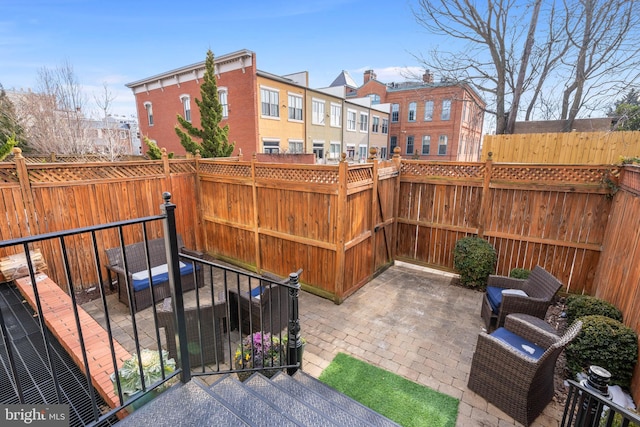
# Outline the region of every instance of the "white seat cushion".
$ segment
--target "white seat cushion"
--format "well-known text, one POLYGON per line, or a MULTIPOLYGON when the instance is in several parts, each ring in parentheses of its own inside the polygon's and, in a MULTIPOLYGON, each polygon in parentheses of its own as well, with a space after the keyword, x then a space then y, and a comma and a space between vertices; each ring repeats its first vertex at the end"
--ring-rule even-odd
MULTIPOLYGON (((152 277, 160 274, 167 273, 168 269, 167 264, 164 264, 151 268, 151 273, 152 277)), ((137 272, 132 274, 132 280, 143 280, 148 279, 149 270, 142 270, 144 271, 137 272)), ((180 261, 180 269, 187 265, 180 261)))
POLYGON ((515 295, 527 297, 528 295, 524 291, 517 289, 506 289, 502 290, 502 295, 515 295))

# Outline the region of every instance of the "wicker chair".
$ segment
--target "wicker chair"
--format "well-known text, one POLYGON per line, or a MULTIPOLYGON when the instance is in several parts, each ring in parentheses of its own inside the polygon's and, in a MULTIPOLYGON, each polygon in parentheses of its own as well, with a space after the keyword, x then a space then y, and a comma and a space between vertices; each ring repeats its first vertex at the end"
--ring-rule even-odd
MULTIPOLYGON (((224 362, 223 335, 223 325, 226 314, 226 301, 220 301, 213 306, 205 305, 199 307, 185 308, 185 314, 190 366, 199 366, 224 362)), ((176 332, 174 312, 170 310, 157 310, 158 326, 164 329, 169 356, 177 360, 176 332)))
POLYGON ((489 275, 487 290, 483 299, 481 315, 485 322, 487 331, 503 326, 506 316, 512 313, 525 313, 543 319, 555 295, 562 286, 560 281, 540 266, 536 266, 531 272, 527 279, 517 279, 504 276, 489 275), (522 295, 502 293, 506 289, 525 292, 526 296, 522 295))
POLYGON ((238 294, 235 289, 229 289, 229 298, 231 306, 231 327, 236 329, 240 322, 242 333, 247 334, 261 331, 276 334, 288 326, 289 317, 288 312, 288 288, 272 282, 277 281, 283 283, 287 281, 275 276, 263 275, 270 280, 260 280, 260 286, 252 289, 252 297, 246 290, 238 294))
MULTIPOLYGON (((121 248, 117 247, 105 250, 108 261, 106 267, 111 277, 111 272, 116 273, 119 298, 121 302, 129 306, 125 276, 129 278, 129 286, 132 292, 134 312, 137 312, 152 305, 153 301, 149 289, 149 279, 134 280, 134 275, 139 272, 148 272, 144 241, 124 246, 128 270, 125 274, 124 264, 121 254, 121 248)), ((203 269, 195 265, 197 279, 194 278, 192 263, 183 263, 184 265, 181 269, 181 279, 183 291, 194 290, 196 281, 199 287, 204 286, 203 269)), ((164 238, 148 240, 149 259, 151 268, 167 265, 164 238)), ((152 276, 153 289, 156 303, 161 301, 165 298, 171 296, 168 279, 168 273, 161 274, 152 276)), ((178 234, 178 244, 179 252, 198 257, 202 256, 201 252, 191 251, 185 248, 181 236, 178 234)))
POLYGON ((566 345, 572 341, 581 330, 582 322, 576 321, 561 337, 526 321, 524 317, 509 315, 506 320, 504 328, 500 328, 491 334, 480 332, 472 361, 468 384, 469 389, 478 394, 525 426, 530 425, 544 409, 554 396, 554 371, 557 358, 566 345), (536 348, 539 359, 529 355, 525 350, 520 350, 524 342, 528 342, 527 348, 536 348), (508 344, 505 339, 511 343, 515 339, 516 345, 508 344), (518 342, 518 338, 526 340, 518 342))

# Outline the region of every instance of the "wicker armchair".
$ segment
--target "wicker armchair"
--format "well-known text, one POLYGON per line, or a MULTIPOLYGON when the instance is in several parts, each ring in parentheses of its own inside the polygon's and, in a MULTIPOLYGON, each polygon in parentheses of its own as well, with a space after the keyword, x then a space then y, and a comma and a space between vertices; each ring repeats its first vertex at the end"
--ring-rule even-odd
POLYGON ((229 289, 229 298, 231 306, 231 328, 237 328, 240 323, 242 333, 247 334, 261 331, 276 334, 288 326, 289 315, 288 310, 289 298, 288 288, 271 282, 276 281, 284 283, 288 280, 269 275, 263 275, 270 280, 260 280, 260 286, 252 289, 251 295, 246 290, 238 294, 235 289, 229 289))
MULTIPOLYGON (((199 366, 224 362, 223 335, 223 325, 226 314, 226 301, 219 301, 214 306, 204 305, 199 307, 185 308, 185 313, 190 366, 199 366)), ((176 330, 174 312, 170 310, 157 310, 158 326, 164 329, 169 356, 177 361, 176 330)))
MULTIPOLYGON (((125 255, 127 262, 127 269, 126 273, 120 246, 105 250, 108 261, 106 267, 109 273, 110 282, 112 272, 116 274, 119 300, 129 306, 125 276, 128 276, 129 284, 132 294, 134 313, 152 305, 153 301, 149 287, 147 260, 145 253, 145 245, 143 241, 125 246, 125 255), (135 274, 141 272, 146 273, 145 278, 135 281, 135 274)), ((195 265, 196 274, 194 279, 194 266, 190 263, 183 263, 180 269, 183 292, 194 289, 196 281, 199 287, 204 286, 203 269, 195 265)), ((150 265, 151 269, 167 264, 164 238, 148 240, 148 246, 150 265)), ((156 304, 165 298, 171 296, 168 279, 168 274, 165 268, 165 272, 155 275, 152 269, 152 279, 155 300, 156 304)), ((181 236, 178 234, 178 244, 179 252, 198 257, 202 256, 201 252, 191 251, 185 248, 181 236)))
POLYGON ((504 328, 500 328, 491 334, 481 332, 478 338, 476 349, 472 361, 468 384, 469 389, 478 394, 525 426, 530 425, 544 409, 554 396, 554 370, 557 358, 566 345, 572 341, 581 330, 582 322, 576 321, 561 338, 555 334, 526 321, 526 316, 517 317, 512 315, 507 317, 504 328), (526 347, 536 349, 536 355, 541 354, 538 359, 521 349, 524 342, 526 347))
POLYGON ((513 313, 525 313, 543 319, 556 294, 563 285, 560 281, 540 266, 536 266, 527 279, 516 279, 504 276, 489 275, 487 290, 483 299, 481 315, 485 322, 488 332, 503 325, 507 315, 513 313), (505 289, 515 290, 524 292, 527 296, 515 294, 502 294, 505 289))

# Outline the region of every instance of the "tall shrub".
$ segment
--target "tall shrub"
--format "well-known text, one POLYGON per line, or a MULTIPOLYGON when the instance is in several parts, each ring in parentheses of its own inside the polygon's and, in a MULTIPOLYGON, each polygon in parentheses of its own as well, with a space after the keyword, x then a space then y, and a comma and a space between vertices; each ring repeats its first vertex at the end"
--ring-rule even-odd
POLYGON ((567 322, 570 324, 577 319, 585 316, 596 315, 602 315, 621 322, 623 321, 622 313, 619 309, 609 302, 599 298, 587 295, 570 295, 567 299, 566 309, 567 317, 567 322))
POLYGON ((497 260, 497 256, 495 248, 485 240, 478 237, 466 237, 457 241, 454 250, 454 267, 460 274, 461 283, 465 286, 471 288, 482 289, 486 288, 488 276, 494 272, 497 260))

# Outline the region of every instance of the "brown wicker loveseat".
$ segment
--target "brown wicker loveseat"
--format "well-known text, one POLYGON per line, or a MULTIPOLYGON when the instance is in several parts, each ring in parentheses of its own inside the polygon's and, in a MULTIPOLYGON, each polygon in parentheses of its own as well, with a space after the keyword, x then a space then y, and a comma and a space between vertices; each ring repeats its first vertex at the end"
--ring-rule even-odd
POLYGON ((479 334, 469 376, 468 387, 520 423, 526 426, 530 425, 544 409, 554 396, 554 370, 557 358, 562 351, 580 332, 582 325, 581 321, 574 322, 561 337, 536 324, 543 321, 528 315, 515 314, 507 316, 505 326, 490 334, 483 332, 479 334))
POLYGON ((488 332, 503 325, 507 315, 513 313, 524 313, 543 319, 556 294, 563 285, 559 280, 540 266, 536 266, 531 272, 527 279, 517 279, 505 276, 491 275, 488 280, 487 287, 482 306, 481 315, 485 322, 488 332))
MULTIPOLYGON (((107 270, 116 273, 119 298, 120 301, 129 306, 125 276, 128 276, 128 281, 132 294, 134 313, 152 305, 152 297, 149 288, 148 270, 144 242, 139 242, 124 246, 128 272, 125 269, 120 246, 105 250, 108 259, 107 270)), ((160 302, 171 295, 169 287, 165 246, 164 238, 148 240, 148 248, 155 302, 160 302)), ((204 285, 202 268, 189 262, 180 262, 181 280, 183 291, 195 289, 196 275, 199 288, 204 285)), ((185 249, 182 238, 178 234, 178 252, 200 257, 201 253, 185 249)))

